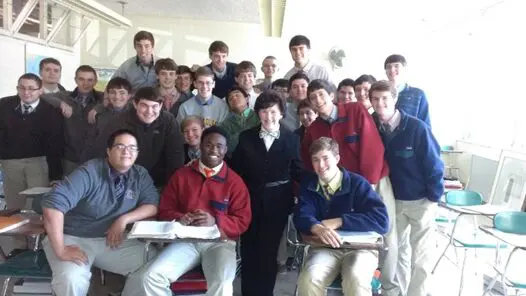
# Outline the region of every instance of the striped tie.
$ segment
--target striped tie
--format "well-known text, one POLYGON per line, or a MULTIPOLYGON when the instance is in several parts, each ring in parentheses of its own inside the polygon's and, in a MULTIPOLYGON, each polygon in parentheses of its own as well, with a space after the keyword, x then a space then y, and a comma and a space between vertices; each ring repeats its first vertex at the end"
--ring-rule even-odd
POLYGON ((124 194, 126 187, 124 176, 125 175, 119 175, 119 176, 115 178, 114 183, 115 188, 114 189, 115 195, 117 198, 121 198, 124 194))

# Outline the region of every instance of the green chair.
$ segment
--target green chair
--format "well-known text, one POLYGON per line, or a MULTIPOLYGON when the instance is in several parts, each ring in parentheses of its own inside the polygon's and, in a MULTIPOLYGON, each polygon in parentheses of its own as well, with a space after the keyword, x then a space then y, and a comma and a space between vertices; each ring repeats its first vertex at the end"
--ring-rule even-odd
MULTIPOLYGON (((52 279, 52 274, 51 269, 47 261, 44 250, 32 249, 25 250, 11 257, 7 258, 4 262, 0 263, 0 277, 3 278, 2 282, 3 286, 0 292, 0 296, 11 295, 13 287, 12 280, 17 279, 52 279)), ((23 211, 24 214, 33 215, 42 213, 41 200, 43 196, 33 197, 32 206, 32 210, 27 211, 23 211)))
MULTIPOLYGON (((434 273, 449 247, 460 248, 464 250, 463 260, 461 264, 461 274, 459 292, 459 296, 461 295, 463 287, 464 272, 466 263, 467 254, 467 250, 507 248, 506 244, 499 244, 495 238, 479 231, 475 217, 481 214, 473 212, 474 213, 462 213, 457 216, 454 223, 453 228, 449 237, 449 241, 447 245, 433 268, 432 273, 434 273), (458 229, 463 216, 472 216, 475 226, 467 231, 464 230, 459 233, 458 229)), ((450 206, 471 206, 482 205, 483 201, 481 194, 477 192, 469 190, 454 190, 446 193, 446 204, 450 206)))
MULTIPOLYGON (((524 240, 526 236, 526 212, 508 211, 510 212, 501 212, 496 215, 493 220, 495 229, 501 232, 514 235, 524 240)), ((515 290, 515 295, 519 295, 519 290, 526 290, 526 281, 522 275, 517 279, 508 277, 507 274, 511 262, 517 251, 521 250, 525 253, 526 249, 526 245, 521 245, 517 246, 513 246, 513 250, 511 251, 504 268, 501 272, 496 266, 495 269, 499 275, 493 279, 484 292, 483 296, 491 291, 498 278, 500 278, 504 293, 507 296, 508 287, 509 287, 515 290)))

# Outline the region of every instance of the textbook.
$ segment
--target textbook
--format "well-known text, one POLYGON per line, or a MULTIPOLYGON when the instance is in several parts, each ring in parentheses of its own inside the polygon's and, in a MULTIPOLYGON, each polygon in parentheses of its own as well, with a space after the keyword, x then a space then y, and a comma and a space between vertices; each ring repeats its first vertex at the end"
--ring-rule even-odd
POLYGON ((1 216, 0 219, 0 233, 6 232, 14 229, 28 223, 30 220, 19 215, 14 215, 12 216, 1 216))
POLYGON ((375 232, 370 231, 368 232, 359 232, 339 231, 335 231, 339 234, 341 239, 344 244, 374 244, 383 242, 383 236, 375 232))
POLYGON ((133 227, 128 235, 128 238, 147 238, 170 239, 174 239, 178 238, 183 239, 187 238, 194 239, 218 239, 221 235, 217 225, 211 226, 187 226, 175 221, 139 221, 134 223, 133 227))

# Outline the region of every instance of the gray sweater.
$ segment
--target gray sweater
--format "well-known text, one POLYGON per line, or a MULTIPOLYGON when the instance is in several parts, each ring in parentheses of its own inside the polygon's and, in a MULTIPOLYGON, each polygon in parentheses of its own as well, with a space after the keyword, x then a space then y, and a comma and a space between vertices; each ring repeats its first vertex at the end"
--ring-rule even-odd
POLYGON ((148 172, 142 166, 134 165, 126 174, 126 190, 124 196, 120 198, 115 197, 114 182, 110 174, 110 166, 106 159, 99 158, 88 161, 69 175, 55 188, 44 196, 41 207, 55 209, 64 213, 64 234, 80 237, 104 237, 106 232, 116 219, 142 205, 149 204, 159 206, 159 195, 148 172))

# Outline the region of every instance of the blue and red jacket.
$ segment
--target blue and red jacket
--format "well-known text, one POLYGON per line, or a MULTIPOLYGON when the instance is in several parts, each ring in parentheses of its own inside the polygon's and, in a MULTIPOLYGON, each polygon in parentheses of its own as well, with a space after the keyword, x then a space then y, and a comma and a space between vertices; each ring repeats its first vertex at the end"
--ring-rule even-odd
POLYGON ((200 209, 209 213, 215 218, 217 226, 222 234, 230 239, 236 239, 247 230, 252 218, 251 216, 250 199, 248 191, 242 179, 231 169, 224 163, 220 171, 214 176, 206 179, 199 170, 199 162, 196 161, 189 166, 181 168, 174 173, 164 190, 161 196, 159 208, 159 220, 163 220, 167 221, 180 219, 187 213, 200 209))

